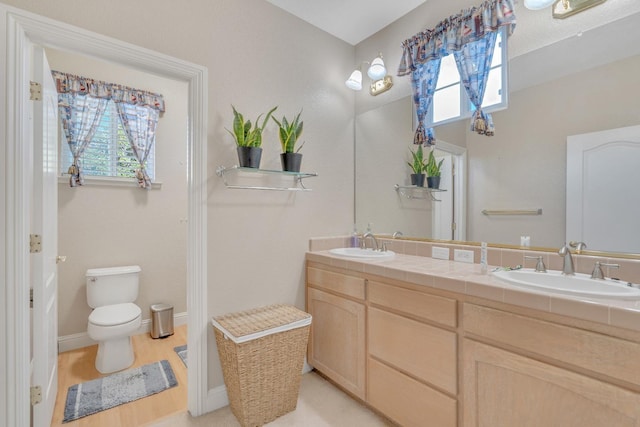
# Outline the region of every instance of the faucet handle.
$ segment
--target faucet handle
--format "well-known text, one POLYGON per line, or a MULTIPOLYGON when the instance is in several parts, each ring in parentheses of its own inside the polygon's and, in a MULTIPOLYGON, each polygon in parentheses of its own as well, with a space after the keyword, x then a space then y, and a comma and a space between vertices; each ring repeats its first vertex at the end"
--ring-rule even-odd
POLYGON ((536 272, 547 272, 546 267, 543 260, 543 256, 526 256, 525 254, 524 258, 527 259, 533 259, 537 260, 537 263, 535 269, 536 272))
POLYGON ((601 267, 619 268, 621 266, 618 264, 605 263, 598 261, 596 261, 591 277, 593 279, 605 279, 604 274, 601 267))

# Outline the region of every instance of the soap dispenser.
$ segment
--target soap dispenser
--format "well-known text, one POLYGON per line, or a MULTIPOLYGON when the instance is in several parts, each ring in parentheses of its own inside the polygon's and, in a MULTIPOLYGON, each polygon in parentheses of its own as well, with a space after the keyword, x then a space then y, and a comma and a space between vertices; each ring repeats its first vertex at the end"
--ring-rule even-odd
POLYGON ((356 224, 353 225, 353 230, 350 239, 350 247, 355 248, 361 247, 360 246, 360 239, 357 231, 356 224))

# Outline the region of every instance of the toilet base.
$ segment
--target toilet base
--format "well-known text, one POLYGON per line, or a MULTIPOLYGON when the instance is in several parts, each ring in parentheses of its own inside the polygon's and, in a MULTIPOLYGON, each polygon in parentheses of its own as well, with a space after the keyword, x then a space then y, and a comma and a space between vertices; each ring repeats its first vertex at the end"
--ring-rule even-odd
POLYGON ((103 374, 111 373, 125 369, 132 365, 135 359, 131 336, 123 337, 99 342, 95 365, 96 369, 103 374))

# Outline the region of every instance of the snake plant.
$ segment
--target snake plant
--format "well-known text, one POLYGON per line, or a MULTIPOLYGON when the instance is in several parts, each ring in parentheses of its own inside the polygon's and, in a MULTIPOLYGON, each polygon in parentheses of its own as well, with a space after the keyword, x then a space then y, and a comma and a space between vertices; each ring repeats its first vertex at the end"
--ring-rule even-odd
POLYGON ((303 147, 304 143, 299 146, 297 150, 295 150, 296 143, 303 131, 303 121, 300 120, 302 109, 295 117, 293 121, 289 121, 284 115, 281 121, 280 121, 274 117, 272 117, 279 127, 279 137, 283 153, 290 153, 297 152, 303 147))
POLYGON ((252 125, 251 120, 245 121, 243 115, 237 111, 233 105, 232 106, 234 116, 233 125, 233 132, 230 130, 225 128, 235 139, 237 146, 242 147, 261 147, 262 143, 262 133, 267 122, 277 107, 272 108, 265 117, 260 126, 259 123, 262 113, 256 118, 255 125, 252 125))

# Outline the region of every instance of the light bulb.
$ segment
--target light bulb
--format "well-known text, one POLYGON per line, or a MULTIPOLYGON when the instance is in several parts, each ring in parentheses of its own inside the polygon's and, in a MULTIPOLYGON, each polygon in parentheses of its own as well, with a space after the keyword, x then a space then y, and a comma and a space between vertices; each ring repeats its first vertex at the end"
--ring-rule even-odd
POLYGON ((527 9, 534 10, 539 10, 550 6, 556 1, 554 0, 524 0, 524 5, 527 9))
POLYGON ((381 56, 377 56, 372 62, 367 72, 368 76, 373 80, 378 80, 382 79, 386 76, 387 72, 383 61, 381 56))
POLYGON ((362 89, 362 74, 360 70, 354 70, 347 81, 345 83, 347 87, 353 90, 357 90, 358 91, 362 89))

